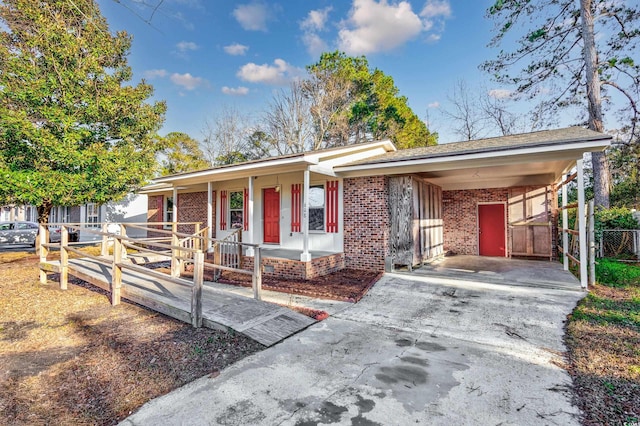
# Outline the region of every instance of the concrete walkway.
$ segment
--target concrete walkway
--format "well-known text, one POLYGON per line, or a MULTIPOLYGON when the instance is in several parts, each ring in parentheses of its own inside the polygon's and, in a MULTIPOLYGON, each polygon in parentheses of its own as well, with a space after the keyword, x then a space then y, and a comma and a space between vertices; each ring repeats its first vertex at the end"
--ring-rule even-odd
POLYGON ((559 366, 564 348, 562 341, 564 320, 584 293, 559 289, 460 282, 419 275, 386 274, 360 302, 270 348, 234 364, 215 378, 202 378, 163 397, 151 401, 121 424, 126 425, 302 425, 335 424, 383 425, 428 424, 444 425, 459 424, 547 424, 578 425, 579 410, 570 404, 570 376, 559 366))

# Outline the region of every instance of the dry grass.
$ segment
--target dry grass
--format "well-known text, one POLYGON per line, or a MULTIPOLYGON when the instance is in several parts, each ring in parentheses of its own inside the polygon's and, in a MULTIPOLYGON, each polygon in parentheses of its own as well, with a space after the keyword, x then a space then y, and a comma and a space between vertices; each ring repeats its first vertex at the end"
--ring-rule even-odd
POLYGON ((591 292, 576 308, 567 327, 567 343, 569 351, 570 371, 574 381, 575 401, 585 414, 582 422, 586 425, 635 425, 640 423, 640 287, 613 288, 600 285, 591 288, 591 292))
POLYGON ((198 329, 127 302, 112 308, 105 293, 80 281, 72 281, 67 291, 60 291, 54 281, 45 286, 38 283, 37 257, 23 253, 0 253, 0 379, 0 424, 14 425, 49 424, 115 424, 149 400, 207 374, 217 375, 218 370, 263 347, 241 335, 205 329, 198 329))

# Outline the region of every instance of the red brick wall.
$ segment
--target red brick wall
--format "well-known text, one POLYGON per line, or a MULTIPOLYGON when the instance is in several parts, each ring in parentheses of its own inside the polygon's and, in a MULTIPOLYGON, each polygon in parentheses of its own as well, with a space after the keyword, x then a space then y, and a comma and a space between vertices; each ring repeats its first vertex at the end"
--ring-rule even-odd
MULTIPOLYGON (((207 226, 207 195, 206 190, 202 192, 182 193, 178 193, 178 205, 177 207, 178 213, 177 222, 201 222, 201 228, 207 226)), ((178 227, 178 232, 190 233, 194 232, 194 225, 182 225, 178 227)), ((215 210, 215 203, 214 205, 214 212, 215 210)))
MULTIPOLYGON (((478 255, 477 203, 500 202, 507 202, 509 188, 498 188, 496 189, 464 190, 450 191, 443 191, 443 212, 444 234, 444 247, 445 251, 450 250, 458 254, 473 255, 478 255)), ((508 216, 508 209, 505 205, 506 211, 508 216)))
POLYGON ((375 176, 371 177, 349 178, 344 180, 344 243, 345 263, 348 268, 379 271, 384 271, 385 259, 389 252, 390 217, 388 207, 388 178, 384 176, 375 176))
MULTIPOLYGON (((207 226, 207 193, 205 192, 183 193, 178 193, 178 214, 177 221, 182 222, 201 222, 201 228, 207 226)), ((159 196, 148 196, 148 205, 147 222, 162 222, 163 218, 158 215, 157 205, 159 196)), ((185 225, 179 227, 179 232, 183 232, 190 233, 194 231, 194 225, 185 225)), ((215 224, 216 201, 217 200, 213 199, 213 218, 215 224)), ((212 232, 215 237, 215 225, 212 232)))
MULTIPOLYGON (((294 279, 310 279, 344 269, 345 265, 344 254, 340 253, 313 259, 309 262, 304 262, 297 260, 278 258, 262 258, 263 271, 263 275, 294 279)), ((252 270, 254 262, 254 257, 243 256, 243 269, 252 270)))

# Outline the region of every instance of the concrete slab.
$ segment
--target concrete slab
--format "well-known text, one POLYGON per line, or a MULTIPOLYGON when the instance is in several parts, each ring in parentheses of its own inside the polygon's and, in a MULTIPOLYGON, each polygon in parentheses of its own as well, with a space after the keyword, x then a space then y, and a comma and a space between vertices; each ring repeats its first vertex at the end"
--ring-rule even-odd
POLYGON ((454 256, 441 258, 413 270, 413 273, 426 276, 434 276, 449 277, 457 279, 495 283, 505 283, 511 285, 517 285, 552 288, 558 288, 570 290, 582 291, 579 280, 569 271, 565 271, 560 263, 547 260, 532 260, 464 255, 456 255, 454 256))
POLYGON ((415 275, 386 274, 360 302, 268 349, 245 359, 225 370, 216 378, 204 378, 148 403, 122 423, 127 426, 165 424, 203 425, 216 424, 232 425, 403 424, 551 424, 578 425, 579 410, 570 403, 570 376, 559 366, 563 350, 563 321, 584 293, 554 289, 464 282, 452 282, 415 275))
MULTIPOLYGON (((352 305, 353 303, 349 302, 321 299, 295 294, 272 291, 262 289, 262 300, 268 302, 277 304, 283 306, 299 306, 324 311, 331 315, 338 313, 352 305)), ((243 296, 249 298, 253 298, 253 292, 252 288, 206 281, 204 285, 218 290, 243 296)))

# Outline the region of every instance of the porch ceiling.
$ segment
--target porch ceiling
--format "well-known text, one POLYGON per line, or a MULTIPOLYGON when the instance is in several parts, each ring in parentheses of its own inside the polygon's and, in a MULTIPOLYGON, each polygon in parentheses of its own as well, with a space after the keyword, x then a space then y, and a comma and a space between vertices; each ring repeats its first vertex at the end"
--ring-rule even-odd
POLYGON ((575 160, 556 160, 558 161, 538 162, 479 167, 471 167, 443 170, 420 171, 416 174, 439 186, 444 190, 457 190, 490 188, 535 185, 546 185, 554 183, 562 179, 563 175, 575 165, 575 160))

